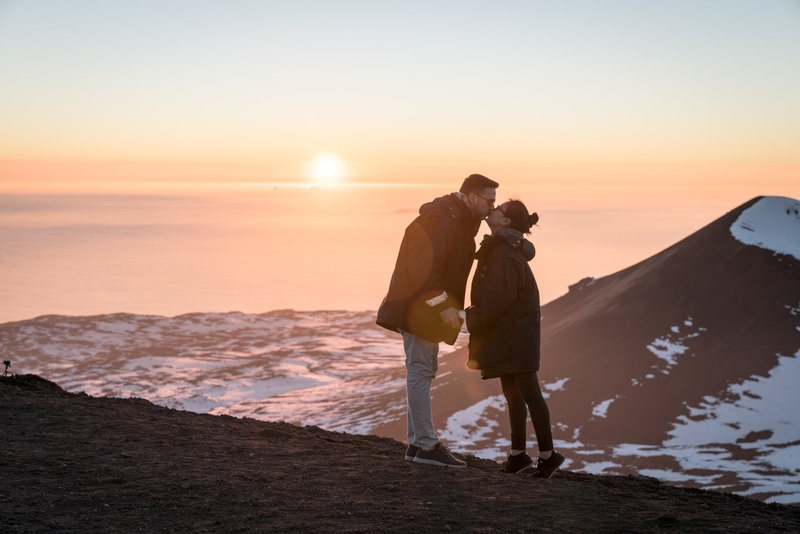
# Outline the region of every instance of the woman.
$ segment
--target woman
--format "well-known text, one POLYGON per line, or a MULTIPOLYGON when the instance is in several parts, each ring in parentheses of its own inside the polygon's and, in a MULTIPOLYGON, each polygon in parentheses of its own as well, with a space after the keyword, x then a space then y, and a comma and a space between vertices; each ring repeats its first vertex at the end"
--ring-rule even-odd
POLYGON ((564 457, 553 449, 549 410, 541 391, 537 374, 540 363, 540 303, 538 287, 528 263, 535 255, 534 246, 523 237, 538 220, 537 213, 531 214, 520 200, 509 200, 495 209, 486 219, 493 234, 485 237, 477 254, 478 263, 471 289, 471 306, 465 310, 467 328, 470 333, 468 367, 481 370, 483 379, 499 377, 507 403, 511 429, 511 451, 501 470, 510 473, 518 473, 532 467, 533 461, 526 451, 526 423, 529 412, 536 433, 539 455, 534 477, 549 478, 564 461, 564 457))

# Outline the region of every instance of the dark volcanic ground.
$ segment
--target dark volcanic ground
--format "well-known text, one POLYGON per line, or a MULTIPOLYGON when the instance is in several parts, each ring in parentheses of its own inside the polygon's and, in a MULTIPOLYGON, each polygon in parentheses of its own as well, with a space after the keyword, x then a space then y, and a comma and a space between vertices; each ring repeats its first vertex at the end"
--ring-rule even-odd
POLYGON ((468 469, 451 470, 403 462, 404 445, 391 439, 329 432, 320 429, 171 410, 140 399, 98 398, 67 393, 54 384, 33 375, 0 379, 0 532, 548 532, 800 532, 800 508, 759 502, 733 495, 665 485, 653 478, 598 476, 559 472, 549 481, 499 473, 494 462, 467 456, 468 469))

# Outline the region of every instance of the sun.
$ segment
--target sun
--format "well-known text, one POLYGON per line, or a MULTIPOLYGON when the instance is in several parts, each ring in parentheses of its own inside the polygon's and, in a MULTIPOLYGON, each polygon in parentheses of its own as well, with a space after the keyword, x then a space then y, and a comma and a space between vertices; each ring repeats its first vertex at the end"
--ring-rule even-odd
POLYGON ((339 165, 333 159, 325 157, 319 160, 316 165, 316 173, 321 182, 330 183, 336 181, 339 171, 339 165))

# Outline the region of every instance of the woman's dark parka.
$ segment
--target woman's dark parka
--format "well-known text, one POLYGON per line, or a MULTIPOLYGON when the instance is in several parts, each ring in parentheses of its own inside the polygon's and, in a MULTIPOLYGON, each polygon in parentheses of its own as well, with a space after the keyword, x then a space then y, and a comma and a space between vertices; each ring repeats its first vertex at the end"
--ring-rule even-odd
POLYGON ((455 194, 450 194, 423 205, 419 211, 420 215, 407 227, 400 248, 388 291, 378 311, 376 324, 393 331, 402 330, 432 342, 444 342, 451 345, 456 341, 459 331, 443 324, 440 312, 450 307, 460 310, 463 306, 467 281, 475 253, 475 238, 481 221, 475 219, 466 203, 455 194))
POLYGON ((496 231, 493 235, 485 237, 477 254, 478 263, 471 289, 471 306, 466 310, 467 326, 470 333, 468 367, 480 370, 485 379, 508 373, 538 372, 540 364, 541 319, 539 290, 528 262, 535 256, 535 248, 519 231, 507 228, 496 231))

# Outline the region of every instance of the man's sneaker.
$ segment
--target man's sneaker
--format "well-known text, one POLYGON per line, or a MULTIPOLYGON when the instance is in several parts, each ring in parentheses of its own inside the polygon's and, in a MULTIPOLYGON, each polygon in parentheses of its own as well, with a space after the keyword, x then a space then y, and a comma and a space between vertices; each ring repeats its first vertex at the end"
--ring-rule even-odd
POLYGON ((533 466, 533 461, 526 451, 516 455, 508 454, 508 460, 504 462, 500 470, 500 471, 513 474, 521 472, 533 466))
POLYGON ((419 447, 413 462, 438 466, 454 468, 466 468, 466 463, 455 458, 449 450, 440 441, 429 451, 425 451, 419 447))
POLYGON ((406 451, 405 456, 405 460, 413 462, 416 455, 419 450, 419 448, 413 445, 409 445, 406 451))
POLYGON ((565 457, 556 451, 553 451, 552 455, 546 460, 539 458, 538 459, 536 471, 531 475, 536 478, 540 478, 549 479, 558 468, 562 465, 565 460, 565 457))

